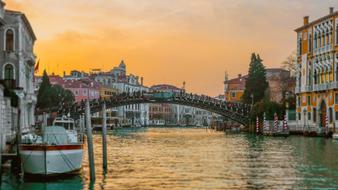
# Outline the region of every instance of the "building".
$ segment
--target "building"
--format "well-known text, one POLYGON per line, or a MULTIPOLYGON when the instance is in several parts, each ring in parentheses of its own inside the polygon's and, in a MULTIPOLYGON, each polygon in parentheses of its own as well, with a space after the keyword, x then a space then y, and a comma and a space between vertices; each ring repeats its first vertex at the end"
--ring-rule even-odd
MULTIPOLYGON (((94 80, 102 85, 116 89, 117 93, 124 93, 131 94, 141 91, 146 92, 150 89, 143 85, 143 78, 132 74, 127 74, 127 67, 123 59, 118 66, 107 72, 103 72, 99 70, 91 73, 90 77, 94 80)), ((120 122, 124 125, 148 125, 149 117, 149 104, 134 104, 132 105, 122 106, 115 109, 113 115, 120 118, 120 122)))
MULTIPOLYGON (((209 125, 213 116, 216 115, 208 111, 200 109, 193 107, 180 105, 168 104, 150 104, 149 106, 150 124, 157 125, 189 125, 202 126, 209 125)), ((158 84, 160 85, 155 85, 150 88, 150 92, 172 92, 177 93, 184 92, 184 89, 178 88, 172 85, 164 84, 158 84)))
POLYGON ((73 69, 70 73, 70 75, 66 75, 66 74, 64 71, 63 78, 65 80, 76 80, 86 78, 90 77, 89 76, 89 74, 82 71, 74 70, 73 69))
POLYGON ((280 68, 270 68, 266 69, 266 78, 269 84, 269 95, 270 101, 276 102, 281 104, 285 96, 286 91, 290 94, 294 94, 295 82, 294 78, 291 78, 290 73, 291 72, 280 68))
MULTIPOLYGON (((150 104, 149 107, 149 124, 152 125, 177 125, 179 124, 180 116, 179 110, 181 110, 182 106, 178 105, 168 104, 162 103, 164 104, 150 104)), ((170 92, 179 93, 183 91, 183 90, 176 87, 172 85, 164 84, 160 84, 158 85, 154 85, 150 88, 150 92, 170 92)))
POLYGON ((330 8, 328 14, 320 18, 310 22, 309 17, 305 16, 303 25, 295 30, 297 34, 297 63, 296 86, 296 102, 297 120, 298 126, 301 126, 321 132, 327 124, 326 121, 327 119, 329 127, 337 126, 338 116, 338 31, 338 11, 334 11, 334 8, 330 8))
POLYGON ((241 101, 241 99, 244 93, 246 82, 247 76, 242 76, 240 73, 237 78, 232 79, 228 80, 227 74, 225 77, 224 86, 224 96, 225 101, 230 102, 237 102, 241 101))
POLYGON ((117 94, 118 94, 118 90, 110 86, 100 84, 99 91, 99 96, 104 99, 108 99, 113 96, 117 94))
POLYGON ((1 138, 0 145, 2 149, 0 150, 5 150, 6 142, 11 142, 16 137, 18 114, 18 110, 17 108, 12 106, 11 99, 11 97, 6 97, 5 93, 4 92, 5 88, 0 84, 0 134, 1 138))
MULTIPOLYGON (((266 79, 269 84, 269 90, 270 100, 281 104, 286 92, 293 94, 294 93, 295 81, 294 79, 290 77, 290 72, 286 70, 279 68, 266 68, 266 79)), ((245 90, 246 82, 249 75, 242 76, 240 73, 237 78, 232 79, 228 80, 226 75, 224 85, 224 91, 225 101, 232 102, 240 102, 245 90)))
POLYGON ((34 113, 37 100, 34 90, 33 82, 34 74, 35 56, 33 52, 33 48, 36 40, 36 37, 30 24, 25 14, 21 12, 4 9, 5 3, 0 0, 0 41, 2 53, 0 55, 0 79, 6 88, 10 89, 15 92, 18 97, 18 108, 20 115, 20 126, 23 132, 28 131, 32 125, 35 125, 34 113))
POLYGON ((150 104, 149 107, 149 125, 176 125, 176 118, 175 107, 174 105, 166 104, 150 104))
POLYGON ((99 83, 88 78, 77 79, 69 80, 71 79, 66 80, 58 75, 50 75, 49 78, 51 84, 54 85, 59 85, 63 87, 65 89, 70 90, 73 94, 75 98, 75 101, 78 102, 84 101, 88 99, 92 100, 95 99, 99 99, 100 97, 100 91, 102 87, 103 86, 99 83))

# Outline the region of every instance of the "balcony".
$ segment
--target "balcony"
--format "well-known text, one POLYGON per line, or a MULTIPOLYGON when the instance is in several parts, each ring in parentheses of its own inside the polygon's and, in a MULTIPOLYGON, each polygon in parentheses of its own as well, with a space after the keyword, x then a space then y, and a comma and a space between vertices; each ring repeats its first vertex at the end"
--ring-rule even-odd
POLYGON ((306 93, 307 92, 311 92, 313 89, 312 85, 307 85, 305 88, 306 93))
POLYGON ((307 92, 312 92, 313 90, 313 89, 312 85, 307 85, 306 87, 305 85, 305 90, 301 90, 303 89, 299 86, 295 88, 295 93, 298 94, 296 93, 307 92))
POLYGON ((313 91, 322 91, 334 89, 338 89, 338 82, 330 82, 332 83, 327 83, 314 85, 313 91))

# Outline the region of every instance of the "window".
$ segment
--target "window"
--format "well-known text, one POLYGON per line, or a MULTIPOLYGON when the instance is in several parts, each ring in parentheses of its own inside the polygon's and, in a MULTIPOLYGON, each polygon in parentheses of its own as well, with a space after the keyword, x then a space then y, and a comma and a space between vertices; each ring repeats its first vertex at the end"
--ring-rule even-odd
POLYGON ((336 111, 335 114, 335 119, 337 122, 338 118, 338 111, 336 111))
POLYGON ((316 108, 313 108, 313 122, 315 122, 316 124, 317 120, 317 116, 316 118, 317 115, 316 108))
POLYGON ((298 101, 297 101, 299 108, 301 105, 301 98, 302 97, 298 96, 298 101))
POLYGON ((6 51, 14 51, 14 34, 13 30, 10 29, 6 31, 6 51))
POLYGON ((231 94, 232 98, 235 98, 236 96, 236 92, 232 92, 231 94))
POLYGON ((10 80, 14 79, 14 70, 12 65, 11 64, 7 64, 5 67, 4 72, 4 79, 6 80, 10 80))
POLYGON ((335 104, 338 104, 338 93, 335 93, 335 104))
POLYGON ((309 105, 310 107, 311 103, 311 96, 308 96, 307 99, 307 105, 309 105))
POLYGON ((310 122, 311 118, 311 112, 308 112, 308 119, 310 122))
POLYGON ((338 44, 338 22, 336 20, 336 44, 338 44))
POLYGON ((333 109, 331 108, 329 108, 329 122, 332 123, 333 121, 333 109))
POLYGON ((301 113, 298 113, 298 120, 301 120, 301 113))
POLYGON ((309 52, 312 52, 312 36, 313 35, 309 34, 309 41, 308 39, 309 43, 309 52))
POLYGON ((297 52, 298 56, 300 56, 302 52, 302 36, 300 32, 298 35, 298 39, 297 52))

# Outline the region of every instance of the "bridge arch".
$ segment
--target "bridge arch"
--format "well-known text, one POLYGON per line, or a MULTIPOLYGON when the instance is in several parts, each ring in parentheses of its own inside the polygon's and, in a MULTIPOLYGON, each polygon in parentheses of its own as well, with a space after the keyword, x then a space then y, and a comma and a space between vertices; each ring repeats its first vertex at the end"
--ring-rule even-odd
MULTIPOLYGON (((209 97, 184 93, 162 93, 148 93, 136 95, 127 95, 123 96, 121 95, 117 95, 108 99, 99 99, 90 101, 90 107, 92 113, 100 112, 102 110, 102 106, 105 102, 107 109, 123 106, 131 105, 136 104, 143 104, 162 103, 178 105, 188 106, 208 111, 222 116, 245 126, 249 126, 249 118, 250 106, 245 104, 237 103, 230 103, 214 99, 209 97)), ((83 101, 80 103, 75 105, 70 109, 72 113, 71 115, 74 116, 81 114, 85 112, 85 102, 83 101)))

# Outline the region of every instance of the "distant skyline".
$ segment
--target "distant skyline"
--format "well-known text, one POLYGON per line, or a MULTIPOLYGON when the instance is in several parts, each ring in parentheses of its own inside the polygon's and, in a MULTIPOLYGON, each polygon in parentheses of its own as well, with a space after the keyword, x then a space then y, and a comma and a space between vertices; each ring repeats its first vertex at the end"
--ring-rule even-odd
POLYGON ((107 71, 120 63, 121 59, 126 60, 127 72, 145 77, 145 85, 161 84, 166 83, 181 87, 184 80, 188 91, 206 94, 214 96, 223 93, 224 72, 228 71, 230 78, 235 77, 240 73, 247 74, 251 53, 256 52, 263 58, 265 66, 269 68, 279 68, 286 57, 296 50, 296 34, 293 30, 303 24, 303 17, 309 15, 311 21, 328 14, 330 6, 338 9, 338 0, 191 0, 173 0, 169 1, 147 0, 53 0, 5 0, 6 9, 18 10, 26 14, 38 39, 36 43, 35 52, 40 62, 40 74, 45 68, 50 73, 62 74, 74 69, 86 71, 90 69, 99 68, 107 71))

